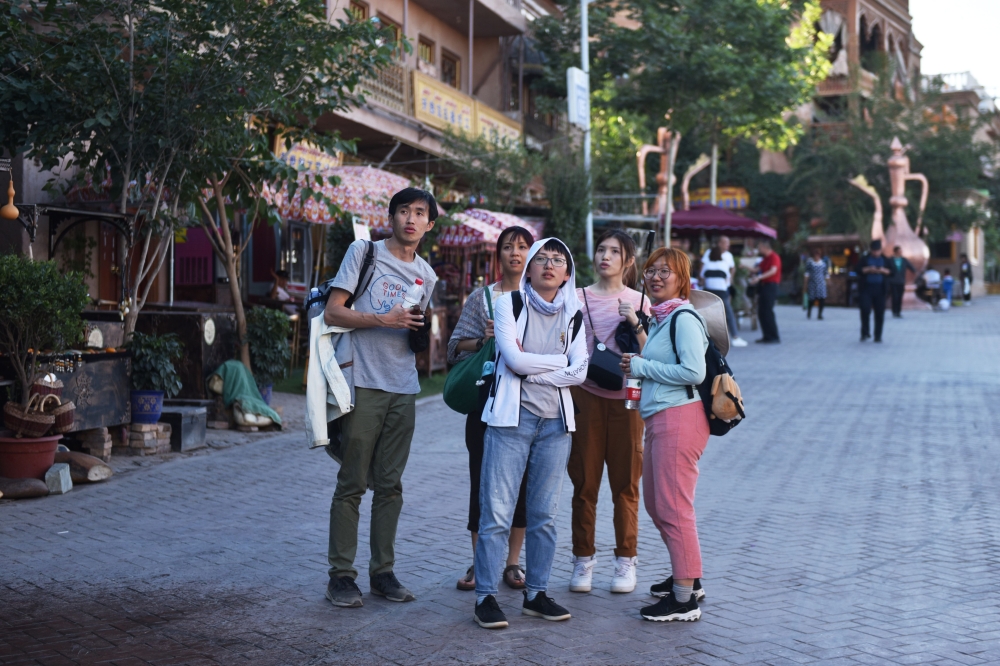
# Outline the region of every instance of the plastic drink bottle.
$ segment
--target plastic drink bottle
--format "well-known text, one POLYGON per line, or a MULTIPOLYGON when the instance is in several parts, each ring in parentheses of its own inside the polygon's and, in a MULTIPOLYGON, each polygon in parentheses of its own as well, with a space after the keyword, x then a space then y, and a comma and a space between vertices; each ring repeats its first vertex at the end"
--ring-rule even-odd
POLYGON ((641 394, 641 379, 632 377, 628 377, 626 381, 626 398, 625 407, 631 410, 635 410, 639 409, 641 394))
POLYGON ((419 310, 421 301, 423 296, 423 279, 417 278, 412 286, 407 291, 403 298, 403 305, 404 309, 412 310, 415 308, 419 310))

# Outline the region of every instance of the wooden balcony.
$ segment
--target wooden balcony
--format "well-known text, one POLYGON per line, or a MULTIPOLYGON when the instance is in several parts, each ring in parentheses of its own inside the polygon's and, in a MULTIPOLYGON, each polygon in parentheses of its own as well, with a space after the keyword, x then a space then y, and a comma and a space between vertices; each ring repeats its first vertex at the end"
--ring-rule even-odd
POLYGON ((361 81, 361 90, 367 102, 375 104, 404 115, 412 115, 409 91, 409 83, 410 77, 408 69, 402 65, 394 64, 386 67, 380 71, 376 77, 363 77, 361 81))

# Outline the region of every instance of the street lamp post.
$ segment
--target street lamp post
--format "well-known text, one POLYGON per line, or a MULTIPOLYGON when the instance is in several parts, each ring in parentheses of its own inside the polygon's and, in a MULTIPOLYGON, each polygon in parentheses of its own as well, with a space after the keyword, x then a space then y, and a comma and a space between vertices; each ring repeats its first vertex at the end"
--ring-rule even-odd
MULTIPOLYGON (((594 254, 594 238, 591 185, 591 133, 589 107, 588 103, 586 123, 584 131, 584 167, 586 175, 587 187, 586 249, 587 257, 592 258, 594 254)), ((589 86, 589 43, 588 4, 593 0, 580 0, 581 28, 581 67, 589 86)))

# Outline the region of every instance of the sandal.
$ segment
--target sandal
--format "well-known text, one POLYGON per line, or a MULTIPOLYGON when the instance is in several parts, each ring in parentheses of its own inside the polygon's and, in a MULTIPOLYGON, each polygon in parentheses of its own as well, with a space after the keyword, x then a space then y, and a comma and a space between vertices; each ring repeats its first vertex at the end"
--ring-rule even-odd
POLYGON ((470 566, 467 571, 464 577, 458 580, 457 585, 457 589, 465 591, 471 591, 475 590, 476 585, 474 573, 474 566, 470 566))
POLYGON ((525 574, 519 564, 507 566, 503 573, 503 579, 506 585, 512 589, 519 590, 525 588, 525 574))

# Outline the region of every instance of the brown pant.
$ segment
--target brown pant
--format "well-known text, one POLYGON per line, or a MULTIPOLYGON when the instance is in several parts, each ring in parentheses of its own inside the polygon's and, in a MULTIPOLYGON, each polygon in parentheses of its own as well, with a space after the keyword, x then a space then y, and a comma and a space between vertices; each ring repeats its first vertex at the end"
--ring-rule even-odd
POLYGON ((568 466, 568 471, 574 486, 572 505, 572 530, 573 550, 574 556, 592 556, 595 552, 595 529, 597 500, 606 463, 614 508, 614 522, 616 541, 615 556, 620 557, 636 557, 638 522, 639 485, 643 464, 643 422, 637 410, 626 410, 625 401, 598 397, 579 387, 572 387, 571 391, 577 409, 576 424, 568 466))

